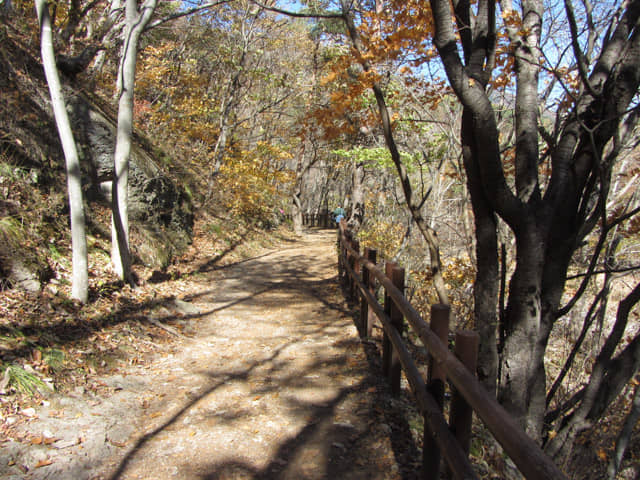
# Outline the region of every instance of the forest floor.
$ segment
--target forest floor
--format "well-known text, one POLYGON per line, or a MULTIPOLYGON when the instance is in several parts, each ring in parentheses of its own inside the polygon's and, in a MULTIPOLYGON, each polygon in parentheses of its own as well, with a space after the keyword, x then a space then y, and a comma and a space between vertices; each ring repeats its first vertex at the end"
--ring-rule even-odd
MULTIPOLYGON (((60 384, 59 391, 16 403, 3 398, 0 444, 0 478, 14 479, 417 479, 420 461, 417 432, 403 399, 391 397, 381 380, 372 342, 361 340, 354 326, 353 311, 345 302, 336 277, 335 231, 309 230, 302 238, 288 239, 256 256, 224 265, 200 257, 195 274, 156 278, 164 293, 146 293, 135 308, 129 304, 94 328, 85 326, 83 338, 71 337, 66 357, 75 356, 78 368, 59 369, 53 380, 60 384)), ((29 357, 32 370, 42 366, 44 348, 34 348, 29 357)), ((47 333, 59 339, 71 334, 58 324, 47 333)), ((25 339, 44 335, 24 327, 25 339)))

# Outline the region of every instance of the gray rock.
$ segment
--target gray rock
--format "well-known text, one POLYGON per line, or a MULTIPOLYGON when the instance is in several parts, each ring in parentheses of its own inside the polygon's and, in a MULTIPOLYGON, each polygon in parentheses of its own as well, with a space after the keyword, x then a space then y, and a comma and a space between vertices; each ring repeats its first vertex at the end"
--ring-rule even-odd
MULTIPOLYGON (((142 141, 134 136, 129 175, 129 209, 130 223, 138 232, 143 240, 142 244, 133 246, 135 251, 144 263, 152 267, 164 267, 191 242, 193 222, 192 204, 186 192, 180 188, 165 174, 142 141)), ((95 200, 110 202, 111 184, 113 176, 113 153, 115 148, 116 122, 112 117, 82 95, 78 94, 69 98, 70 111, 74 130, 81 153, 84 179, 88 186, 89 196, 95 200)))

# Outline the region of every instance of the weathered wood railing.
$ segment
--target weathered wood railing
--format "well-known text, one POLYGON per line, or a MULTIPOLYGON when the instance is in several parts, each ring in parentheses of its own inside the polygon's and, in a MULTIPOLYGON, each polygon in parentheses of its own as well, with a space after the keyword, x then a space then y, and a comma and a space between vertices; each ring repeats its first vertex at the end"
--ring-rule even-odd
POLYGON ((524 476, 530 480, 564 479, 565 475, 492 396, 484 388, 474 376, 478 337, 477 332, 467 331, 458 332, 455 339, 456 356, 447 349, 448 328, 450 311, 447 305, 432 305, 430 327, 420 316, 404 296, 404 269, 387 261, 384 274, 376 263, 376 252, 366 249, 364 256, 360 255, 358 242, 352 239, 343 221, 338 231, 340 276, 347 281, 347 293, 353 297, 361 297, 360 330, 370 337, 376 317, 383 326, 383 369, 391 384, 392 392, 400 392, 401 369, 403 371, 424 419, 423 478, 434 479, 439 478, 441 456, 445 461, 448 468, 455 479, 478 479, 468 459, 471 427, 472 411, 481 419, 524 476), (427 381, 423 378, 403 340, 403 317, 407 321, 429 352, 430 361, 427 381), (448 425, 443 415, 445 383, 448 379, 453 389, 448 425), (376 279, 385 291, 384 305, 379 304, 374 294, 376 279))
POLYGON ((326 212, 314 213, 303 213, 302 216, 303 221, 303 225, 311 227, 319 227, 324 228, 335 227, 335 223, 333 223, 330 212, 324 211, 326 212))

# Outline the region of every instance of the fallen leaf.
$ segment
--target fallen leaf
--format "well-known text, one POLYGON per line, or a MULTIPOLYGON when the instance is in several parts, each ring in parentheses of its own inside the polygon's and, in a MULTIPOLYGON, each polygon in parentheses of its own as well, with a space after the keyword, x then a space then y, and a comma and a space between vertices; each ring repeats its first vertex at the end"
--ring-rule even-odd
POLYGON ((76 439, 78 440, 63 441, 58 443, 52 446, 58 449, 63 449, 78 445, 81 443, 80 439, 76 439))
POLYGON ((40 460, 34 467, 34 468, 38 468, 50 465, 54 462, 50 459, 48 458, 46 459, 40 460))
POLYGON ((32 352, 32 357, 34 362, 36 363, 40 363, 42 360, 42 353, 40 350, 36 349, 35 348, 32 352))

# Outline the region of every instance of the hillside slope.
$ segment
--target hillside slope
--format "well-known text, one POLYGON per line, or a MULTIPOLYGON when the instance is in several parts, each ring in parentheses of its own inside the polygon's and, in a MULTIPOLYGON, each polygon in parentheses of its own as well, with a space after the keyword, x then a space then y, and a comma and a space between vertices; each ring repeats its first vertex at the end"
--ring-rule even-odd
MULTIPOLYGON (((49 93, 36 53, 19 37, 4 25, 0 30, 0 206, 0 235, 4 241, 0 244, 0 280, 3 284, 34 290, 54 275, 49 260, 53 249, 66 258, 68 247, 68 212, 63 154, 49 103, 49 93)), ((185 249, 192 237, 193 211, 189 194, 167 172, 178 169, 171 165, 170 157, 160 152, 138 136, 132 154, 130 180, 130 214, 132 226, 132 249, 137 261, 151 267, 162 268, 185 249)), ((109 242, 108 200, 112 175, 112 159, 115 137, 114 112, 106 104, 98 105, 98 98, 87 92, 89 85, 82 86, 68 82, 64 88, 80 156, 86 204, 85 209, 90 236, 109 242)), ((100 244, 101 248, 108 250, 108 245, 100 244)), ((99 243, 90 239, 90 246, 99 243)))

